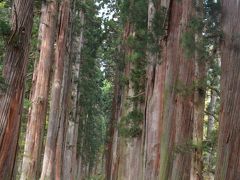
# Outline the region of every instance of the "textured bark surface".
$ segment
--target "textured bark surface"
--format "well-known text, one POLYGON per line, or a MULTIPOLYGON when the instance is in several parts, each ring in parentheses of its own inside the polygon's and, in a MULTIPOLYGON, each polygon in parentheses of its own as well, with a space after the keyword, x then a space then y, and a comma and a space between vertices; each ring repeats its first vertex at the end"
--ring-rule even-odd
POLYGON ((188 92, 187 87, 193 87, 194 71, 194 60, 187 58, 181 46, 181 38, 183 33, 187 31, 187 25, 190 19, 193 8, 192 0, 186 0, 184 1, 170 1, 169 12, 168 34, 166 42, 166 54, 164 54, 163 59, 166 63, 166 74, 164 92, 164 113, 162 130, 160 160, 160 173, 159 178, 162 180, 167 180, 190 179, 191 150, 189 150, 189 145, 191 143, 193 128, 193 104, 194 92, 188 92))
POLYGON ((62 110, 61 98, 63 95, 62 91, 64 67, 65 63, 64 64, 66 49, 66 45, 68 34, 69 21, 70 9, 70 0, 64 0, 61 4, 60 8, 58 29, 58 33, 56 45, 55 58, 55 67, 54 78, 53 82, 52 87, 49 118, 48 130, 47 134, 46 143, 44 154, 43 165, 41 176, 41 180, 48 179, 55 179, 55 168, 57 140, 58 135, 61 122, 60 123, 62 110))
POLYGON ((108 136, 109 138, 107 143, 107 147, 105 155, 106 163, 105 167, 106 179, 108 180, 113 179, 114 169, 113 165, 116 163, 116 148, 113 148, 116 146, 117 142, 117 130, 116 128, 119 111, 121 100, 118 98, 121 97, 120 91, 119 78, 119 72, 117 72, 116 75, 116 77, 114 85, 114 94, 113 96, 111 117, 108 129, 108 136))
MULTIPOLYGON (((71 100, 71 113, 68 119, 68 124, 67 128, 65 146, 64 153, 63 174, 63 178, 66 179, 75 179, 77 176, 77 143, 78 134, 79 120, 79 101, 80 91, 79 86, 80 70, 81 54, 84 42, 83 37, 83 29, 82 27, 80 34, 81 35, 74 35, 73 39, 72 54, 72 75, 73 75, 72 79, 71 100)), ((83 28, 84 23, 84 12, 80 10, 79 17, 80 15, 80 21, 83 28)))
POLYGON ((191 180, 201 180, 203 179, 202 175, 203 167, 202 146, 203 136, 203 127, 204 119, 205 99, 205 93, 206 89, 200 84, 205 81, 206 77, 206 70, 204 62, 199 62, 196 57, 195 62, 195 82, 198 82, 199 87, 195 89, 194 98, 194 108, 193 129, 193 137, 192 141, 195 147, 193 150, 192 158, 191 171, 191 180))
POLYGON ((4 63, 3 75, 8 85, 6 92, 0 98, 0 179, 8 180, 12 178, 12 176, 15 158, 19 133, 20 120, 21 116, 23 99, 24 85, 27 63, 28 63, 29 45, 29 41, 31 36, 31 32, 33 21, 33 0, 16 0, 13 2, 12 27, 12 33, 7 43, 7 51, 4 63))
MULTIPOLYGON (((60 104, 62 104, 60 113, 59 118, 59 128, 57 136, 56 152, 55 159, 55 179, 62 179, 63 175, 63 173, 65 170, 63 165, 64 163, 64 158, 65 140, 67 128, 67 120, 69 117, 70 113, 70 109, 71 87, 71 75, 70 58, 70 54, 66 53, 65 56, 64 69, 62 87, 60 99, 60 104)), ((66 47, 69 53, 70 48, 67 44, 66 47)))
MULTIPOLYGON (((113 179, 118 179, 122 180, 124 179, 128 180, 135 179, 142 179, 143 177, 142 171, 143 159, 142 152, 143 154, 143 144, 142 140, 143 140, 142 136, 140 135, 136 137, 125 138, 120 136, 116 132, 115 140, 117 144, 115 148, 116 156, 115 155, 116 160, 112 163, 116 163, 113 168, 113 179)), ((119 115, 117 119, 119 123, 122 119, 122 118, 127 116, 129 112, 133 111, 133 105, 127 106, 126 105, 129 101, 129 97, 135 97, 133 86, 133 84, 129 79, 129 83, 126 85, 124 87, 121 99, 122 99, 120 107, 119 115)), ((127 22, 124 28, 124 32, 123 37, 126 41, 130 36, 134 36, 134 26, 131 22, 127 22)), ((124 77, 130 77, 132 69, 135 68, 131 62, 127 61, 125 65, 124 72, 124 77)), ((125 57, 128 57, 132 52, 131 48, 127 47, 124 47, 124 51, 125 57)), ((139 103, 137 108, 140 112, 144 112, 143 104, 139 103)))
MULTIPOLYGON (((211 143, 214 130, 214 126, 216 118, 215 115, 217 98, 217 94, 216 92, 212 90, 210 96, 210 101, 209 105, 207 109, 208 113, 208 117, 207 132, 206 140, 211 143)), ((213 157, 214 148, 213 146, 207 154, 206 157, 207 168, 209 172, 207 173, 210 178, 211 176, 211 179, 214 179, 214 175, 210 170, 212 169, 211 164, 212 160, 213 162, 214 155, 213 157)))
POLYGON ((240 115, 239 111, 240 107, 240 98, 239 94, 240 90, 240 60, 240 43, 239 39, 240 25, 240 2, 232 0, 222 0, 222 12, 223 14, 222 19, 223 31, 224 35, 222 43, 222 60, 221 67, 222 65, 221 82, 221 101, 220 124, 218 144, 218 154, 215 179, 218 180, 235 180, 240 179, 240 138, 239 134, 240 130, 240 115))
POLYGON ((54 45, 56 34, 56 25, 58 8, 57 1, 53 1, 49 2, 43 2, 40 26, 41 30, 41 38, 40 53, 40 57, 37 66, 34 71, 33 83, 31 101, 31 107, 29 113, 29 117, 27 127, 26 138, 24 152, 22 167, 21 179, 37 179, 36 174, 39 167, 38 165, 40 161, 41 149, 42 149, 41 145, 43 140, 42 137, 45 122, 46 118, 48 99, 49 86, 50 82, 50 74, 53 56, 54 49, 54 45))
MULTIPOLYGON (((164 82, 166 65, 165 61, 161 61, 159 53, 164 53, 160 48, 160 43, 159 44, 159 52, 155 52, 147 51, 147 76, 146 91, 145 98, 146 96, 145 113, 145 148, 144 152, 145 156, 144 173, 144 179, 149 180, 153 180, 157 179, 159 172, 160 164, 160 145, 162 121, 163 109, 163 98, 164 82)), ((149 33, 152 33, 154 37, 156 42, 162 42, 161 41, 160 38, 156 36, 153 29, 154 23, 155 14, 160 13, 161 9, 161 1, 157 1, 154 3, 150 0, 148 10, 148 29, 149 33)), ((159 23, 164 24, 164 21, 159 23)), ((159 28, 164 28, 163 26, 159 28)))

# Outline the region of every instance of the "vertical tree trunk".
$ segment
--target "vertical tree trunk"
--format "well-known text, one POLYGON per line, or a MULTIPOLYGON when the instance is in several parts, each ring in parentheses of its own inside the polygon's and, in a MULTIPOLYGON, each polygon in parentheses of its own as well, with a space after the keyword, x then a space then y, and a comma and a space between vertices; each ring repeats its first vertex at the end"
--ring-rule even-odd
POLYGON ((54 49, 54 45, 56 34, 56 23, 57 19, 58 5, 57 1, 52 1, 50 2, 43 2, 42 8, 41 21, 41 38, 40 53, 40 57, 36 68, 34 71, 34 75, 32 91, 31 102, 32 102, 29 114, 24 152, 22 168, 21 179, 36 179, 37 170, 39 167, 40 157, 42 148, 41 143, 42 145, 43 138, 42 138, 46 117, 48 101, 48 96, 50 80, 50 74, 52 63, 54 49))
MULTIPOLYGON (((66 136, 65 148, 64 157, 64 168, 63 175, 64 179, 75 179, 77 175, 77 140, 78 134, 79 118, 79 99, 80 93, 79 88, 80 68, 81 54, 84 42, 83 39, 83 28, 81 28, 80 37, 79 35, 74 35, 73 40, 72 53, 72 75, 73 73, 72 82, 72 88, 71 97, 72 101, 71 106, 71 115, 69 116, 68 123, 67 121, 68 125, 66 136)), ((84 25, 84 13, 82 9, 80 12, 80 19, 81 27, 84 25)))
POLYGON ((13 13, 12 16, 12 33, 7 43, 7 51, 4 64, 3 75, 8 86, 6 92, 0 98, 0 154, 0 179, 8 180, 12 178, 13 169, 16 156, 17 145, 19 134, 20 119, 21 117, 23 98, 25 77, 28 60, 29 50, 29 42, 31 36, 31 32, 33 21, 33 0, 14 0, 12 8, 13 13))
MULTIPOLYGON (((161 38, 157 36, 154 30, 156 14, 162 13, 163 6, 161 6, 161 1, 155 1, 149 0, 148 15, 148 30, 152 35, 156 44, 158 48, 158 52, 152 52, 151 48, 151 44, 148 45, 150 50, 147 51, 147 80, 145 94, 146 99, 145 110, 145 126, 146 124, 145 131, 145 154, 144 175, 146 180, 154 180, 158 177, 159 173, 160 159, 160 145, 162 126, 163 104, 163 99, 164 81, 166 70, 166 63, 160 59, 160 53, 165 53, 161 49, 160 43, 163 42, 161 38)), ((161 25, 161 29, 165 28, 165 24, 161 19, 158 20, 161 25)))
MULTIPOLYGON (((216 106, 217 96, 216 92, 212 90, 210 96, 210 102, 207 109, 209 114, 208 115, 207 133, 206 141, 210 142, 212 141, 212 134, 214 130, 215 118, 215 112, 216 106)), ((207 168, 208 172, 210 178, 211 176, 213 180, 214 178, 212 172, 211 174, 212 167, 213 153, 212 155, 214 148, 213 150, 214 146, 211 150, 210 148, 210 152, 207 153, 206 161, 207 165, 207 168)))
POLYGON ((202 146, 203 136, 203 127, 204 119, 205 99, 205 93, 206 89, 203 84, 200 83, 204 83, 206 77, 205 74, 206 71, 204 62, 199 62, 196 58, 195 67, 195 81, 198 82, 198 86, 195 90, 194 97, 194 108, 193 129, 193 140, 192 140, 194 147, 192 156, 191 173, 191 180, 201 180, 203 179, 202 175, 203 167, 202 146))
POLYGON ((221 82, 221 102, 220 125, 218 143, 218 151, 217 159, 216 172, 215 179, 220 180, 233 180, 240 179, 240 138, 239 134, 240 130, 240 115, 239 111, 240 107, 240 98, 239 94, 240 90, 240 60, 240 52, 239 54, 240 46, 239 36, 240 26, 240 5, 239 1, 229 0, 222 0, 222 11, 223 17, 222 21, 223 27, 224 38, 222 42, 222 60, 221 67, 222 65, 221 82))
MULTIPOLYGON (((75 9, 75 5, 76 1, 72 1, 71 6, 69 21, 68 33, 68 37, 66 43, 66 51, 65 55, 64 72, 62 88, 61 96, 60 100, 62 105, 61 109, 60 118, 60 125, 57 139, 56 156, 55 170, 56 168, 55 177, 57 179, 70 179, 70 176, 65 177, 65 173, 67 168, 69 168, 65 166, 65 147, 67 140, 67 134, 69 126, 68 125, 68 121, 72 114, 71 109, 72 111, 73 105, 71 101, 72 97, 71 93, 72 91, 72 78, 73 80, 72 72, 72 68, 74 53, 77 53, 73 50, 74 48, 74 28, 75 9)), ((77 106, 73 108, 77 108, 77 106)))
POLYGON ((187 50, 182 48, 181 42, 184 33, 188 31, 188 25, 193 9, 193 5, 192 0, 186 0, 184 1, 169 1, 169 12, 168 35, 166 41, 166 54, 163 55, 163 60, 165 60, 167 64, 164 92, 164 111, 162 133, 160 159, 160 174, 159 178, 162 180, 167 180, 190 179, 191 161, 191 151, 190 147, 192 141, 193 125, 194 91, 188 88, 193 86, 194 74, 194 62, 193 58, 187 58, 185 52, 187 50))
POLYGON ((52 88, 51 100, 50 107, 49 122, 47 136, 45 149, 41 177, 42 180, 47 179, 54 179, 55 175, 55 167, 56 153, 57 139, 59 131, 60 123, 60 116, 62 109, 62 105, 60 100, 62 96, 61 91, 62 93, 63 77, 64 68, 65 62, 64 64, 66 49, 66 45, 68 34, 69 19, 70 11, 70 0, 65 0, 61 3, 60 12, 59 25, 57 40, 56 44, 55 59, 55 67, 54 78, 52 88))
POLYGON ((210 96, 210 102, 208 108, 208 114, 209 112, 208 118, 207 133, 207 138, 205 139, 209 139, 207 140, 211 139, 211 133, 213 132, 215 119, 215 112, 216 106, 217 96, 216 92, 212 90, 210 96))
MULTIPOLYGON (((61 111, 59 117, 59 128, 57 136, 56 152, 55 159, 55 179, 62 179, 64 170, 65 170, 63 166, 64 154, 64 149, 65 141, 67 126, 67 122, 66 120, 68 119, 70 108, 69 110, 70 104, 71 77, 70 58, 70 54, 66 54, 65 57, 64 67, 63 78, 61 95, 60 100, 61 107, 61 111)), ((70 51, 70 47, 69 46, 65 47, 68 48, 70 51)))
POLYGON ((116 163, 116 148, 114 148, 117 144, 117 130, 116 128, 117 122, 119 115, 119 109, 121 101, 120 97, 121 95, 120 90, 119 77, 120 75, 119 70, 117 70, 115 76, 116 76, 114 84, 114 91, 112 103, 112 108, 111 117, 108 128, 108 133, 107 146, 105 157, 106 161, 105 169, 106 177, 107 180, 115 179, 114 177, 113 179, 114 169, 115 169, 114 166, 116 163))
MULTIPOLYGON (((194 108, 193 129, 193 137, 192 142, 194 146, 192 155, 191 174, 191 180, 202 180, 203 162, 202 152, 203 130, 204 116, 205 104, 206 82, 205 84, 206 78, 206 61, 205 59, 201 59, 202 54, 199 54, 203 52, 196 50, 195 55, 195 79, 194 79, 196 88, 195 86, 194 88, 195 92, 194 93, 194 108)), ((195 17, 193 18, 197 18, 199 21, 203 22, 203 1, 201 0, 196 0, 195 2, 194 13, 195 17)), ((201 43, 203 37, 202 36, 202 31, 198 30, 200 31, 195 33, 195 44, 197 44, 201 43)))
MULTIPOLYGON (((116 168, 113 176, 117 179, 141 179, 143 176, 142 172, 143 158, 142 154, 143 146, 143 136, 139 134, 135 137, 122 137, 120 135, 117 146, 117 163, 114 168, 116 168)), ((139 112, 144 113, 144 104, 139 102, 135 104, 130 102, 129 98, 137 96, 134 91, 133 83, 130 77, 133 70, 135 68, 133 63, 126 59, 133 53, 133 49, 126 44, 126 47, 124 47, 125 62, 124 75, 125 77, 129 77, 129 82, 125 86, 123 90, 122 99, 120 107, 120 113, 117 119, 120 124, 124 117, 128 117, 128 114, 136 108, 139 112), (130 103, 129 107, 125 104, 130 103)), ((135 36, 134 28, 134 24, 129 21, 125 23, 123 38, 127 43, 128 38, 135 36)), ((131 3, 135 3, 133 0, 131 3)), ((139 79, 139 84, 141 83, 139 79)), ((140 77, 143 78, 145 77, 140 77)))

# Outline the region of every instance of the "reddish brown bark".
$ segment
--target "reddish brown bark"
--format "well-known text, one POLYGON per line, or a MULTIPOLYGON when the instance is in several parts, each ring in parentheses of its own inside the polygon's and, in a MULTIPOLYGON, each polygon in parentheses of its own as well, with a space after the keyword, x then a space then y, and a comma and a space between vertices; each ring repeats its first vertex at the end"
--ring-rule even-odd
MULTIPOLYGON (((162 54, 163 52, 161 49, 160 43, 161 41, 160 37, 157 37, 153 29, 154 24, 153 23, 156 13, 160 13, 162 9, 161 1, 157 1, 154 3, 150 0, 148 10, 148 29, 149 33, 152 33, 153 37, 158 44, 159 52, 155 52, 147 51, 147 79, 145 96, 146 100, 145 109, 145 152, 145 156, 144 173, 145 179, 152 180, 156 179, 158 177, 160 165, 160 145, 162 121, 163 109, 163 98, 164 82, 166 70, 166 63, 160 59, 160 50, 162 54)), ((160 22, 163 27, 164 29, 164 22, 160 22)))
POLYGON ((240 98, 239 94, 240 90, 240 60, 240 43, 239 39, 240 23, 240 2, 232 0, 222 0, 222 12, 223 16, 222 19, 224 38, 221 45, 222 53, 222 60, 221 67, 222 65, 221 82, 221 102, 220 123, 218 143, 218 154, 215 179, 218 180, 235 180, 240 179, 240 138, 239 134, 240 130, 240 115, 239 111, 240 107, 240 98))
POLYGON ((12 178, 14 165, 16 154, 19 131, 20 121, 22 109, 24 86, 25 77, 28 60, 29 50, 29 41, 31 36, 31 32, 33 21, 33 0, 16 0, 13 2, 12 29, 12 33, 10 38, 7 43, 7 51, 4 64, 3 75, 8 85, 6 92, 0 98, 0 164, 0 179, 8 180, 12 178))
POLYGON ((59 27, 56 45, 55 58, 55 65, 54 78, 52 86, 52 90, 50 107, 49 120, 47 136, 45 149, 41 177, 42 180, 47 179, 55 179, 55 168, 57 140, 58 135, 61 122, 60 122, 62 110, 61 98, 63 95, 62 91, 63 81, 64 65, 66 65, 64 61, 65 59, 67 37, 68 37, 69 18, 70 12, 70 0, 64 0, 61 4, 60 11, 60 15, 58 27, 59 27))
POLYGON ((64 74, 62 86, 62 90, 60 100, 61 105, 62 104, 61 109, 62 107, 59 119, 59 128, 57 138, 56 150, 55 161, 55 179, 62 179, 64 173, 63 173, 65 170, 63 166, 64 154, 64 149, 65 141, 67 126, 67 120, 69 116, 70 108, 69 110, 70 104, 70 97, 71 83, 71 76, 70 71, 71 73, 70 63, 69 59, 70 61, 69 53, 67 56, 67 53, 65 57, 64 70, 64 74))
POLYGON ((189 90, 188 88, 193 86, 194 74, 194 60, 187 58, 181 45, 181 40, 183 33, 187 31, 187 26, 193 10, 193 4, 191 0, 187 0, 185 1, 170 1, 169 11, 170 15, 169 14, 168 35, 166 41, 166 53, 163 57, 163 61, 166 61, 166 74, 164 92, 164 111, 162 131, 160 161, 160 174, 159 178, 162 180, 190 179, 191 161, 191 150, 188 145, 192 143, 193 121, 194 92, 189 90))
POLYGON ((41 18, 41 34, 40 57, 36 68, 34 71, 33 85, 32 89, 31 106, 29 113, 29 117, 27 127, 26 139, 23 159, 21 179, 35 179, 38 167, 40 161, 42 138, 46 116, 47 111, 48 97, 49 88, 50 80, 50 74, 53 56, 54 48, 56 26, 58 7, 57 1, 52 1, 50 2, 46 2, 46 4, 43 4, 41 18))

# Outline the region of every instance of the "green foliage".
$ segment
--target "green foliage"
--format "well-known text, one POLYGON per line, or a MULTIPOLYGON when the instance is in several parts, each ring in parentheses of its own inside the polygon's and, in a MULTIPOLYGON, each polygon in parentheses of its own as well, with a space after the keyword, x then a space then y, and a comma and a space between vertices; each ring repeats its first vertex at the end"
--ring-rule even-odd
POLYGON ((10 32, 10 28, 9 21, 10 20, 9 15, 10 14, 9 7, 8 3, 5 1, 1 1, 0 4, 0 92, 4 92, 7 88, 7 84, 2 76, 3 64, 3 58, 5 54, 6 46, 6 41, 9 36, 10 32))
POLYGON ((103 175, 93 175, 95 176, 91 176, 85 179, 86 180, 105 180, 105 179, 103 175))
POLYGON ((199 149, 202 149, 203 148, 202 144, 196 144, 196 143, 192 141, 188 141, 185 143, 176 145, 174 151, 174 153, 178 154, 178 153, 182 154, 187 153, 191 153, 199 149))
POLYGON ((158 37, 163 37, 166 33, 166 28, 165 30, 166 26, 165 28, 167 21, 168 23, 168 16, 166 7, 161 7, 160 11, 157 11, 155 14, 153 21, 153 30, 154 34, 158 37))
POLYGON ((6 83, 4 78, 0 76, 0 95, 2 91, 2 93, 5 92, 7 90, 8 84, 6 83))
POLYGON ((190 58, 194 57, 194 56, 197 51, 199 55, 200 54, 204 53, 204 50, 200 52, 198 51, 204 49, 204 45, 202 42, 202 35, 201 35, 204 25, 203 27, 203 22, 201 18, 196 17, 192 17, 189 22, 187 26, 187 31, 182 34, 181 40, 181 44, 185 54, 186 58, 190 59, 190 58), (197 40, 196 37, 196 36, 198 36, 197 40))
MULTIPOLYGON (((112 79, 107 79, 106 76, 105 72, 110 73, 108 68, 105 69, 105 65, 108 65, 107 62, 102 59, 103 55, 102 54, 105 50, 109 50, 106 44, 102 45, 108 36, 104 32, 102 28, 102 23, 101 19, 97 15, 97 7, 94 1, 87 1, 79 7, 76 7, 82 9, 84 5, 84 9, 85 13, 84 36, 84 45, 82 51, 81 57, 80 78, 79 82, 80 92, 80 105, 81 113, 79 129, 78 144, 78 153, 82 158, 84 166, 88 167, 90 172, 96 164, 98 160, 102 155, 102 147, 105 142, 106 138, 106 130, 107 122, 110 117, 111 113, 111 109, 110 109, 112 98, 112 79)), ((112 54, 107 54, 105 57, 109 58, 112 54)), ((76 35, 81 32, 75 31, 76 35)), ((92 176, 90 179, 94 179, 92 176)))
POLYGON ((11 29, 9 23, 5 21, 0 19, 0 34, 4 37, 8 37, 10 35, 10 31, 11 29))
POLYGON ((137 137, 141 134, 142 130, 141 127, 140 127, 143 120, 143 115, 140 111, 136 110, 133 110, 126 115, 128 116, 123 117, 118 125, 118 127, 120 135, 126 138, 132 138, 137 137))
POLYGON ((143 0, 136 0, 132 1, 124 1, 120 3, 120 17, 123 17, 123 23, 130 23, 133 28, 133 33, 128 36, 128 39, 122 42, 124 48, 130 50, 130 53, 125 52, 124 60, 125 64, 131 64, 131 70, 129 76, 124 84, 131 87, 134 93, 133 97, 128 97, 125 103, 125 107, 127 110, 131 106, 134 110, 130 112, 124 117, 121 120, 118 126, 119 128, 120 135, 124 137, 131 138, 139 136, 141 133, 142 129, 141 125, 143 121, 143 117, 142 113, 138 109, 138 105, 144 102, 145 81, 146 69, 146 51, 148 40, 147 17, 148 19, 148 6, 147 1, 143 0))
POLYGON ((193 95, 193 93, 197 90, 200 94, 204 96, 206 87, 207 87, 207 83, 206 79, 201 79, 203 80, 195 81, 191 84, 184 84, 183 82, 179 81, 177 81, 175 88, 174 88, 177 94, 184 97, 188 97, 192 95, 193 95))
POLYGON ((191 31, 187 31, 189 32, 184 32, 181 39, 181 43, 184 50, 184 51, 186 58, 192 58, 194 56, 196 47, 195 42, 195 33, 191 31))
POLYGON ((7 3, 3 1, 4 2, 0 2, 0 35, 3 37, 0 37, 5 39, 10 35, 11 31, 11 28, 9 22, 9 18, 8 7, 7 3))

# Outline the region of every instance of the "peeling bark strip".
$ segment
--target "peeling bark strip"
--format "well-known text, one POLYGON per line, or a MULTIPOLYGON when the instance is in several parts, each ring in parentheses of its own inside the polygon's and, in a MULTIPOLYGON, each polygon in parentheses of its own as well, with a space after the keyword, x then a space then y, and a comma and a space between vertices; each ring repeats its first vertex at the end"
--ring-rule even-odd
POLYGON ((194 59, 187 59, 184 53, 184 50, 181 45, 181 38, 183 33, 187 31, 187 26, 193 11, 192 0, 177 1, 173 0, 165 4, 169 4, 169 11, 168 34, 166 41, 165 53, 163 56, 163 61, 166 61, 166 75, 164 87, 164 110, 161 142, 160 163, 160 171, 159 180, 167 180, 190 179, 191 159, 191 151, 188 146, 192 143, 193 121, 193 114, 194 92, 187 93, 183 91, 185 88, 193 85, 194 75, 194 59))
POLYGON ((36 79, 33 79, 32 95, 31 100, 31 107, 29 113, 29 117, 27 127, 26 139, 22 167, 21 180, 30 179, 36 179, 37 171, 39 167, 40 157, 42 148, 41 145, 43 140, 42 138, 46 116, 48 100, 48 96, 50 80, 50 72, 52 64, 53 55, 54 49, 54 45, 56 34, 56 25, 57 19, 58 5, 57 1, 50 1, 48 2, 43 2, 42 8, 41 21, 40 27, 42 27, 41 32, 41 37, 40 56, 37 67, 34 72, 36 79))
POLYGON ((8 180, 12 178, 15 158, 19 133, 20 120, 21 116, 23 99, 24 85, 27 63, 28 63, 29 47, 29 40, 30 40, 33 21, 33 0, 16 0, 13 2, 12 27, 12 35, 8 42, 7 51, 4 64, 3 75, 8 85, 6 92, 0 99, 0 179, 8 180))
POLYGON ((239 96, 240 88, 240 5, 237 1, 233 0, 222 0, 222 9, 223 17, 222 21, 223 27, 224 38, 221 45, 222 53, 222 60, 221 67, 222 65, 221 82, 221 104, 220 125, 218 143, 218 154, 215 179, 218 180, 235 180, 240 179, 240 134, 239 136, 240 128, 240 115, 239 111, 240 107, 240 94, 239 96))
POLYGON ((64 64, 66 49, 66 44, 68 35, 68 31, 70 11, 70 0, 63 0, 61 4, 59 16, 58 33, 56 45, 55 56, 55 67, 54 78, 52 86, 52 90, 50 108, 48 129, 46 143, 44 155, 42 172, 41 175, 41 180, 48 179, 55 179, 55 167, 57 140, 59 129, 61 123, 60 120, 60 116, 62 112, 62 105, 60 100, 63 95, 62 94, 63 75, 65 62, 64 64))

